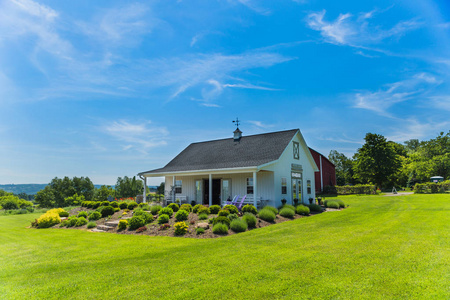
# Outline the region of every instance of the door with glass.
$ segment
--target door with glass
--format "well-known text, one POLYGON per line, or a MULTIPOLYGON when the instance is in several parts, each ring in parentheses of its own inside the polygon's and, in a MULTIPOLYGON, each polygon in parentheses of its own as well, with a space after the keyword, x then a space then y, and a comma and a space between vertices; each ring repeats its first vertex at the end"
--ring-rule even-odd
POLYGON ((301 186, 302 188, 302 183, 301 179, 295 178, 293 178, 292 181, 292 204, 294 204, 294 199, 298 199, 298 203, 302 203, 302 191, 301 186))

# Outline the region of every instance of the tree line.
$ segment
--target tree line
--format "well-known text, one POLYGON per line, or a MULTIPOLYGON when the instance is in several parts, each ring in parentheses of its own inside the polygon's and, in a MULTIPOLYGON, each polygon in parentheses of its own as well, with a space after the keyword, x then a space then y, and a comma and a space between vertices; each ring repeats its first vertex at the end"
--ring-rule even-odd
POLYGON ((446 179, 450 179, 450 131, 447 133, 441 132, 436 138, 423 141, 416 139, 410 139, 402 144, 387 140, 384 136, 379 134, 367 133, 364 139, 365 143, 360 147, 351 159, 335 150, 330 151, 329 160, 336 166, 336 177, 337 185, 376 184, 378 188, 409 187, 417 183, 428 182, 432 176, 441 176, 446 179))

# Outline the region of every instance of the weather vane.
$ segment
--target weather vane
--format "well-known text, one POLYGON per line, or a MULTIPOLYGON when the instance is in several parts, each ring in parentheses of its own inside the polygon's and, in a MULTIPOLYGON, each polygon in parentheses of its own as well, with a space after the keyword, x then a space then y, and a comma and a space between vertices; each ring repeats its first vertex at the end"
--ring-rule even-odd
POLYGON ((237 127, 237 129, 240 123, 239 119, 237 117, 236 120, 231 121, 236 124, 237 127))

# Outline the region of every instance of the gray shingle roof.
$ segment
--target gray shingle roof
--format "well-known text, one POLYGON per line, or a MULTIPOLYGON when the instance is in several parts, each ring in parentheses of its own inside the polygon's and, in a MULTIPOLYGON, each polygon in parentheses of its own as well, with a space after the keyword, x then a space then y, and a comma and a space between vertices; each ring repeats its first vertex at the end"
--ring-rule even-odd
POLYGON ((249 167, 259 166, 278 159, 298 130, 297 128, 291 130, 276 132, 247 136, 242 136, 240 142, 234 142, 233 138, 193 143, 186 148, 165 166, 162 168, 140 173, 141 174, 161 173, 170 172, 218 169, 230 168, 249 167))

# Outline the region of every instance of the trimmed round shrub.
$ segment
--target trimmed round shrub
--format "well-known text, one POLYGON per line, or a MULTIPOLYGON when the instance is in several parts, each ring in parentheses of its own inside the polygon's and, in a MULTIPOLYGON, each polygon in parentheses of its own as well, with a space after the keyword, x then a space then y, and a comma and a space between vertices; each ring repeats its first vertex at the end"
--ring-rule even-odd
POLYGON ((268 222, 273 222, 275 220, 276 216, 274 212, 270 209, 263 208, 263 209, 259 211, 259 218, 268 222))
POLYGON ((131 210, 133 210, 139 205, 134 201, 130 201, 132 202, 128 203, 127 208, 131 210))
POLYGON ((175 215, 175 219, 178 221, 183 221, 188 219, 189 214, 190 213, 184 210, 179 210, 175 215))
POLYGON ((106 217, 114 214, 115 212, 114 208, 111 206, 106 206, 102 208, 101 213, 102 217, 106 217))
POLYGON ((222 210, 218 212, 218 216, 223 216, 227 217, 230 213, 228 210, 222 210))
POLYGON ((287 204, 284 205, 280 208, 289 208, 295 212, 296 209, 295 206, 287 204))
POLYGON ((184 210, 188 212, 191 212, 192 210, 192 205, 190 204, 184 203, 186 204, 182 204, 180 207, 180 210, 184 210))
POLYGON ((125 202, 121 202, 120 201, 119 206, 120 209, 124 209, 128 208, 128 204, 125 202))
POLYGON ((210 211, 208 207, 201 207, 197 210, 197 214, 200 214, 205 213, 209 215, 210 213, 210 211))
POLYGON ((69 213, 65 211, 61 212, 59 214, 60 217, 68 217, 69 215, 69 213))
POLYGON ((245 213, 242 218, 242 220, 246 222, 249 228, 255 228, 256 226, 257 220, 255 215, 251 213, 245 213))
POLYGON ((179 209, 179 205, 176 203, 169 203, 171 204, 167 205, 167 207, 172 209, 173 212, 177 212, 179 209))
POLYGON ((92 212, 89 216, 88 219, 91 221, 99 220, 102 216, 101 213, 100 213, 96 211, 92 212))
POLYGON ((102 201, 101 204, 101 206, 110 206, 110 202, 108 201, 102 201))
POLYGON ((150 205, 147 203, 140 203, 139 206, 140 208, 146 211, 149 211, 150 209, 150 205))
POLYGON ((114 211, 116 212, 120 211, 120 208, 117 207, 117 209, 115 206, 114 211))
POLYGON ((228 234, 228 226, 222 223, 218 223, 214 225, 212 231, 215 234, 228 234))
POLYGON ((128 221, 126 220, 120 220, 118 224, 118 229, 120 230, 124 230, 126 229, 128 225, 128 221))
POLYGON ((272 211, 275 215, 278 214, 278 209, 274 207, 270 206, 267 206, 263 207, 263 209, 267 209, 272 211))
POLYGON ((165 214, 161 214, 158 218, 158 224, 162 224, 170 222, 169 221, 169 216, 165 214))
POLYGON ((174 224, 175 231, 175 235, 182 235, 186 234, 188 227, 188 226, 185 222, 181 221, 174 224))
POLYGON ((203 228, 197 228, 196 230, 196 234, 199 235, 204 233, 205 231, 205 229, 203 228))
POLYGON ((131 230, 135 230, 140 227, 142 227, 144 226, 146 222, 144 218, 145 217, 139 216, 134 216, 130 219, 129 220, 129 227, 131 230))
POLYGON ((157 215, 158 213, 162 208, 162 206, 158 205, 153 205, 155 206, 151 206, 150 211, 152 215, 157 215))
POLYGON ((211 215, 212 214, 217 214, 221 209, 222 208, 218 205, 213 205, 209 207, 211 215))
POLYGON ((71 227, 75 226, 78 220, 79 219, 75 216, 72 216, 68 218, 67 221, 67 227, 71 227))
POLYGON ((204 206, 200 204, 196 204, 193 208, 192 212, 195 213, 197 213, 199 208, 204 207, 204 206))
POLYGON ((286 218, 293 218, 295 214, 295 211, 289 207, 283 207, 279 212, 280 215, 286 218))
POLYGON ((228 227, 229 227, 231 222, 227 217, 223 216, 218 216, 220 217, 215 218, 213 222, 213 225, 216 225, 218 223, 222 223, 226 225, 228 227))
POLYGON ((87 224, 89 222, 85 219, 87 218, 81 217, 79 217, 76 222, 75 226, 78 227, 82 226, 87 224))
POLYGON ((248 204, 243 206, 242 211, 244 213, 248 212, 249 213, 253 213, 251 214, 257 215, 257 209, 252 205, 248 204))
POLYGON ((238 219, 238 215, 233 213, 234 214, 230 214, 226 217, 231 221, 232 221, 236 219, 238 219))
POLYGON ((97 208, 101 206, 101 202, 97 201, 92 201, 92 208, 96 209, 97 208))
POLYGON ((208 219, 208 214, 204 213, 203 213, 199 215, 198 216, 199 220, 204 220, 208 219))
POLYGON ((87 226, 88 229, 95 228, 97 226, 95 222, 92 221, 88 223, 87 226))
POLYGON ((147 224, 153 221, 153 216, 141 209, 139 209, 134 211, 133 216, 140 216, 144 219, 146 224, 147 224))
POLYGON ((338 203, 333 201, 330 201, 329 203, 328 201, 326 205, 328 209, 329 208, 339 209, 340 207, 338 203))
POLYGON ((302 205, 298 205, 296 209, 296 213, 300 215, 309 215, 310 211, 310 208, 306 206, 302 205))
POLYGON ((88 216, 87 212, 83 211, 80 211, 77 216, 78 217, 82 217, 87 218, 88 216))
POLYGON ((310 211, 317 212, 322 212, 323 210, 321 206, 316 204, 310 204, 312 205, 308 205, 308 206, 310 210, 310 211))
POLYGON ((231 213, 233 213, 238 214, 239 212, 236 206, 232 205, 226 205, 222 208, 225 210, 227 210, 231 213))
POLYGON ((58 213, 47 213, 49 212, 45 213, 38 218, 37 221, 38 228, 48 228, 60 223, 62 221, 61 220, 58 213))
POLYGON ((170 218, 170 216, 171 218, 173 214, 173 210, 169 207, 165 207, 163 208, 160 210, 159 210, 158 214, 161 215, 165 214, 166 215, 170 218))
POLYGON ((109 203, 109 205, 115 208, 119 208, 119 203, 117 201, 113 201, 109 203))
POLYGON ((244 221, 240 219, 236 219, 232 221, 230 225, 230 229, 237 233, 246 231, 248 227, 247 223, 244 221))

